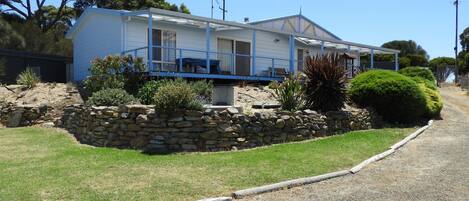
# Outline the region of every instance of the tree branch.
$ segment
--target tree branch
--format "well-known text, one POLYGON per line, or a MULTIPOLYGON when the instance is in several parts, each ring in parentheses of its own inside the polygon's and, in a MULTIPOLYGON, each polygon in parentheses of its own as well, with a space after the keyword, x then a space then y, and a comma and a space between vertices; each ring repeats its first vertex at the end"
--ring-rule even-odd
POLYGON ((1 3, 7 6, 12 10, 16 12, 25 18, 28 18, 28 16, 25 12, 21 11, 21 10, 10 3, 11 2, 5 1, 0 1, 0 3, 1 3))

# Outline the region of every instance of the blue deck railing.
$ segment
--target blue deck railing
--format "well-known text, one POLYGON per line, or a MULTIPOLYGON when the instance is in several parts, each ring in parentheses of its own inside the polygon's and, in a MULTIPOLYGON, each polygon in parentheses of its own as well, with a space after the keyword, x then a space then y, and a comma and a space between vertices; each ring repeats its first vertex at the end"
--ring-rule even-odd
MULTIPOLYGON (((281 80, 290 74, 289 69, 289 59, 260 56, 253 57, 252 55, 200 50, 173 47, 153 46, 153 61, 148 70, 150 73, 155 73, 159 75, 189 77, 238 79, 259 80, 281 80), (243 65, 250 69, 242 68, 243 65), (211 60, 207 63, 207 57, 211 60)), ((148 49, 146 46, 124 51, 122 54, 129 54, 135 57, 142 57, 147 58, 147 53, 148 49)))

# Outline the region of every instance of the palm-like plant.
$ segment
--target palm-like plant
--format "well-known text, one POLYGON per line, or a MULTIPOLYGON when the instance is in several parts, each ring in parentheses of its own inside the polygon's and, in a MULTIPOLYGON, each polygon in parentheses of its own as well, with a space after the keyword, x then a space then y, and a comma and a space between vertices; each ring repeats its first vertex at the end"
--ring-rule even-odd
POLYGON ((299 79, 295 77, 292 76, 288 78, 282 83, 280 84, 275 89, 275 95, 281 106, 283 110, 294 111, 301 109, 304 105, 304 96, 303 98, 304 91, 301 83, 299 79))
POLYGON ((312 57, 308 57, 306 60, 306 64, 304 72, 307 77, 305 92, 307 105, 313 109, 325 112, 328 111, 336 111, 342 108, 346 99, 346 80, 344 62, 339 54, 328 54, 326 55, 319 55, 312 57))

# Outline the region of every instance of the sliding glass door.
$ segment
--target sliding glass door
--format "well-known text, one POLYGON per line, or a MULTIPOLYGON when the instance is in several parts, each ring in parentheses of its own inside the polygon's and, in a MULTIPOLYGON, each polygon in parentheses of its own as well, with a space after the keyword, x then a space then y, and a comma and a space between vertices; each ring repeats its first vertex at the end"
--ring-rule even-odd
POLYGON ((251 50, 251 45, 249 42, 239 41, 229 39, 217 38, 217 47, 219 53, 217 57, 220 62, 221 74, 250 75, 251 57, 250 58, 251 50))
POLYGON ((155 65, 156 69, 162 71, 177 71, 176 58, 176 32, 172 31, 165 30, 153 29, 153 46, 158 46, 153 48, 153 58, 155 65))

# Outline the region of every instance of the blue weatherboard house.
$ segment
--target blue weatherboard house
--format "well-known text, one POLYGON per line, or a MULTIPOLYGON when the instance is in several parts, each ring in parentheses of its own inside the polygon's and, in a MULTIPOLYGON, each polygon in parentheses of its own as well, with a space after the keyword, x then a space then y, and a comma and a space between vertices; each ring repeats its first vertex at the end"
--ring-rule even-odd
POLYGON ((347 55, 349 66, 360 66, 360 55, 367 54, 372 55, 369 67, 374 68, 373 54, 395 54, 395 69, 398 69, 397 55, 400 51, 384 48, 344 41, 312 21, 300 14, 296 15, 254 22, 239 23, 208 18, 153 8, 137 11, 114 10, 95 8, 89 8, 81 16, 67 34, 67 38, 72 39, 74 52, 73 80, 78 81, 85 79, 88 75, 88 70, 92 59, 112 54, 129 54, 144 58, 148 63, 149 76, 217 79, 262 81, 281 80, 286 76, 302 71, 305 56, 334 52, 347 55))

